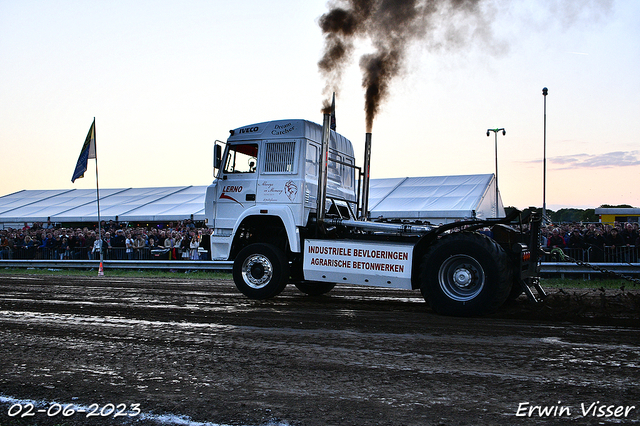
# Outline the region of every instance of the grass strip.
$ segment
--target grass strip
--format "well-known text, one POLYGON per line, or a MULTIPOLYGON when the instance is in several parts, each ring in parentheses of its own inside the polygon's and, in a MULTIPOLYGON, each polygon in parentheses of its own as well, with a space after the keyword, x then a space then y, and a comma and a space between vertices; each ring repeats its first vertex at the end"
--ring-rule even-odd
MULTIPOLYGON (((194 279, 232 279, 231 273, 190 270, 177 270, 173 271, 161 270, 108 269, 104 275, 119 277, 146 278, 183 278, 187 276, 194 279)), ((541 278, 541 286, 549 288, 592 288, 619 289, 624 286, 627 289, 635 289, 639 288, 637 284, 621 279, 601 278, 595 277, 589 280, 581 278, 541 278)), ((44 275, 67 276, 86 276, 88 277, 97 276, 97 270, 94 268, 81 270, 75 269, 33 268, 0 268, 0 274, 21 274, 44 275)))

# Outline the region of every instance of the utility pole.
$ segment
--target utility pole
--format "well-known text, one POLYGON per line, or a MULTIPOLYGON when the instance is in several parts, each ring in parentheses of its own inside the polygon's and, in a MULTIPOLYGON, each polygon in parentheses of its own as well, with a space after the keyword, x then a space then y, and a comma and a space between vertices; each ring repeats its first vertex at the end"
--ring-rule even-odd
POLYGON ((542 90, 544 101, 544 113, 543 136, 543 211, 542 218, 543 216, 543 221, 546 220, 546 97, 548 93, 547 87, 544 87, 542 90))
POLYGON ((495 181, 496 187, 496 201, 495 214, 496 218, 498 217, 499 201, 498 177, 498 168, 497 145, 497 136, 498 132, 502 132, 503 136, 507 134, 504 128, 497 128, 495 129, 487 129, 486 134, 488 138, 490 136, 490 132, 494 132, 495 136, 495 167, 496 171, 495 175, 496 177, 495 181))

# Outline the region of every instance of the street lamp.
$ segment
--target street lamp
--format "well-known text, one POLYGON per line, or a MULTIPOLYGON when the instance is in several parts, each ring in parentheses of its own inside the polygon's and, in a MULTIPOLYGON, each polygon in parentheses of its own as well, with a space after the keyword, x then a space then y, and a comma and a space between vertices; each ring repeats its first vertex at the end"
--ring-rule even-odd
POLYGON ((502 132, 503 136, 507 134, 504 128, 497 128, 495 129, 487 129, 486 134, 488 138, 490 136, 490 132, 494 132, 495 136, 495 153, 496 175, 496 208, 495 210, 496 218, 498 217, 499 203, 498 176, 498 170, 497 147, 497 136, 498 132, 502 132))
POLYGON ((546 220, 546 97, 548 93, 547 87, 544 87, 542 90, 544 101, 544 113, 543 136, 543 215, 542 213, 543 220, 546 220))

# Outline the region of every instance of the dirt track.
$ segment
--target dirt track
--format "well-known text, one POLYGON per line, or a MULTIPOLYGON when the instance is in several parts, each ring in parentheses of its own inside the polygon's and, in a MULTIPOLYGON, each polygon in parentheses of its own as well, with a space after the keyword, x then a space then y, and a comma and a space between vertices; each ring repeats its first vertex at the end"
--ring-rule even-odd
POLYGON ((311 298, 289 286, 279 298, 264 302, 250 301, 240 295, 230 281, 44 277, 0 275, 0 389, 1 425, 159 424, 161 414, 185 415, 195 422, 237 425, 260 425, 269 422, 303 426, 354 425, 596 424, 640 424, 640 353, 638 292, 556 291, 544 306, 532 307, 522 299, 489 318, 452 318, 433 315, 418 293, 337 286, 327 297, 311 298), (67 417, 36 412, 32 417, 9 416, 10 408, 24 399, 43 401, 34 411, 51 409, 54 403, 83 407, 125 404, 129 414, 136 403, 143 414, 132 417, 87 417, 86 412, 67 417), (612 416, 582 415, 582 403, 587 410, 594 402, 611 407, 612 416), (552 410, 550 415, 517 416, 536 406, 552 410), (628 415, 615 417, 615 410, 620 405, 628 415))

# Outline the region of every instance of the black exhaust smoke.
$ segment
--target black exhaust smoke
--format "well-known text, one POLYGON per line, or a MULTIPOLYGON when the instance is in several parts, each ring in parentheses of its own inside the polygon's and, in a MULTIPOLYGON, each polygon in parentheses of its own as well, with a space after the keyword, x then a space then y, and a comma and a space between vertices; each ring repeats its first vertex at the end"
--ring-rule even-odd
MULTIPOLYGON (((371 132, 373 121, 389 93, 391 81, 404 73, 408 48, 417 42, 422 47, 430 51, 452 51, 476 42, 489 54, 503 53, 508 50, 507 41, 494 41, 491 25, 499 15, 504 19, 513 19, 500 13, 501 2, 485 0, 329 0, 329 11, 318 19, 325 41, 324 53, 318 63, 319 69, 325 80, 323 111, 328 112, 331 92, 339 92, 342 74, 354 51, 354 43, 358 40, 368 40, 375 51, 360 58, 363 87, 365 91, 366 131, 371 132)), ((539 2, 538 8, 545 21, 552 20, 558 21, 565 27, 581 21, 595 22, 611 13, 613 0, 589 0, 575 8, 572 2, 539 2)), ((512 8, 511 1, 502 2, 508 9, 512 8)))
MULTIPOLYGON (((455 20, 469 24, 468 17, 472 17, 473 35, 477 36, 477 29, 483 27, 488 28, 479 7, 480 0, 336 0, 330 4, 330 10, 319 18, 319 24, 325 38, 324 54, 318 63, 319 69, 325 79, 323 113, 328 113, 330 106, 330 96, 333 91, 338 92, 345 66, 350 62, 356 39, 369 39, 374 47, 375 52, 363 56, 359 61, 363 76, 362 83, 365 93, 366 132, 371 132, 374 118, 388 95, 391 81, 403 73, 407 50, 413 41, 427 38, 434 29, 446 26, 445 32, 447 39, 442 42, 436 41, 432 37, 428 43, 431 47, 442 48, 459 42, 460 36, 452 37, 453 32, 447 27, 452 26, 455 20)), ((470 31, 462 31, 464 37, 470 31)))

